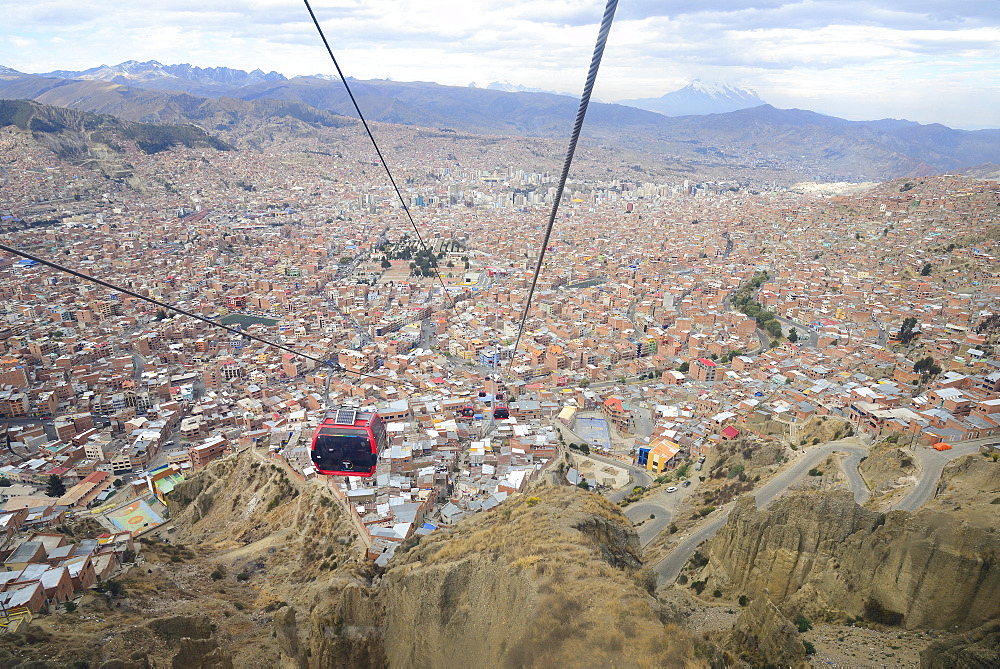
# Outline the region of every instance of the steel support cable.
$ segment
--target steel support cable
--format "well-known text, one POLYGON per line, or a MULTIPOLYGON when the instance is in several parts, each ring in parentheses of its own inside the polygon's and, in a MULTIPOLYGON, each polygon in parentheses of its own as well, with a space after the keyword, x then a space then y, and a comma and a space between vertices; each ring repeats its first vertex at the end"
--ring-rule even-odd
MULTIPOLYGON (((263 344, 292 354, 323 365, 334 371, 343 371, 340 365, 336 362, 315 357, 287 346, 226 325, 181 308, 141 294, 137 292, 40 257, 4 244, 0 244, 0 250, 34 261, 59 271, 155 305, 161 308, 187 316, 212 326, 263 344)), ((406 381, 360 372, 349 372, 349 374, 414 387, 406 381)))
POLYGON ((332 49, 308 0, 303 0, 306 7, 322 41, 332 61, 363 126, 373 146, 395 192, 422 248, 431 255, 437 275, 438 280, 442 288, 446 299, 454 310, 455 303, 447 291, 447 287, 441 277, 437 261, 425 242, 414 220, 402 194, 381 151, 340 66, 333 53, 332 49))
POLYGON ((553 202, 543 240, 520 322, 515 342, 507 368, 507 374, 509 378, 514 356, 517 352, 545 256, 547 248, 578 141, 604 51, 605 46, 612 24, 618 0, 608 0, 601 24, 591 63, 575 121, 555 198, 553 202))

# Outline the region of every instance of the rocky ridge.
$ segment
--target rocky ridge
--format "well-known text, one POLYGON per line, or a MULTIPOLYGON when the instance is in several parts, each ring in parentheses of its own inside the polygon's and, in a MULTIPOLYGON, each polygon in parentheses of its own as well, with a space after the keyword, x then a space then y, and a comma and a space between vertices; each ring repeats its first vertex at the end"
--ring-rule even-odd
POLYGON ((703 574, 709 589, 717 588, 730 596, 767 594, 787 616, 803 612, 819 620, 856 617, 905 627, 968 630, 1000 616, 1000 572, 997 568, 998 538, 996 528, 971 525, 939 513, 871 512, 855 504, 849 492, 800 493, 779 500, 765 510, 758 510, 750 496, 739 499, 728 521, 708 546, 709 563, 703 574))
POLYGON ((504 504, 501 508, 461 523, 452 531, 433 534, 396 557, 395 564, 370 589, 348 588, 314 603, 308 623, 285 624, 282 650, 285 666, 341 666, 342 653, 362 653, 359 659, 378 666, 453 666, 457 657, 467 666, 698 666, 694 639, 680 628, 660 621, 654 599, 645 591, 634 530, 617 509, 601 497, 572 488, 543 485, 504 504))

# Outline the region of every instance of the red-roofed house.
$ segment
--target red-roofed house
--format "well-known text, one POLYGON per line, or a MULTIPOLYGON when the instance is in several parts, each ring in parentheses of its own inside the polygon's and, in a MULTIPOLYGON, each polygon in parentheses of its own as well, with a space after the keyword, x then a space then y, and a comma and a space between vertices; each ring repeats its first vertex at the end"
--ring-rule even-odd
POLYGON ((705 358, 697 358, 691 369, 695 381, 712 382, 716 381, 717 365, 713 360, 705 358))
POLYGON ((623 402, 621 398, 611 396, 602 403, 601 408, 602 412, 611 423, 621 432, 630 433, 632 430, 632 416, 628 405, 623 402))
POLYGON ((74 508, 85 508, 103 492, 112 487, 112 477, 105 471, 95 471, 87 476, 63 495, 56 503, 74 508))
POLYGON ((723 440, 731 440, 735 438, 739 435, 739 430, 731 425, 721 431, 720 435, 723 440))

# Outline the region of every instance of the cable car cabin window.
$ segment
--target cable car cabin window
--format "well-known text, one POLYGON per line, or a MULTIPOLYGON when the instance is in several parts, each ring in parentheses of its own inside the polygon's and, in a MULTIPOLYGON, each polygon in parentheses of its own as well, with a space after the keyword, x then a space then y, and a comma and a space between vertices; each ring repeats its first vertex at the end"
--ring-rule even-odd
POLYGON ((370 440, 365 431, 348 430, 333 428, 322 428, 316 436, 312 453, 312 460, 323 473, 334 471, 343 472, 355 472, 366 475, 375 467, 377 455, 372 452, 370 440))
POLYGON ((377 454, 381 454, 388 443, 388 437, 384 422, 380 416, 376 415, 371 424, 371 428, 375 443, 377 454))

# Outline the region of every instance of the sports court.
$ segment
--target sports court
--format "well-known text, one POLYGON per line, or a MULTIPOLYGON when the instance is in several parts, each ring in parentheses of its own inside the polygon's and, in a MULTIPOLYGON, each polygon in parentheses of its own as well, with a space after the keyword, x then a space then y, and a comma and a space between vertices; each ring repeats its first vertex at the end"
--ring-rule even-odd
POLYGON ((127 531, 137 534, 150 529, 164 523, 164 519, 143 500, 139 499, 132 502, 125 506, 107 513, 106 517, 121 531, 127 531))
POLYGON ((585 440, 589 445, 611 450, 612 445, 609 425, 606 419, 593 417, 577 417, 575 422, 573 431, 585 440))

